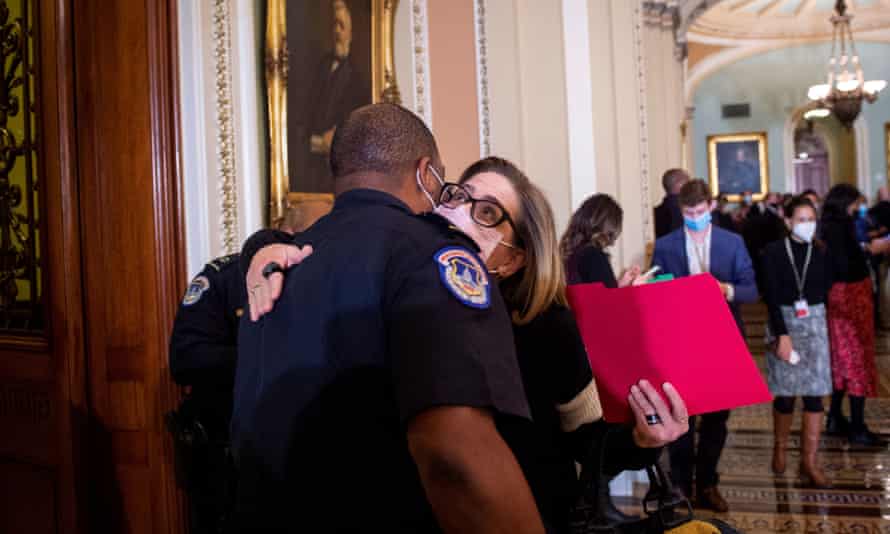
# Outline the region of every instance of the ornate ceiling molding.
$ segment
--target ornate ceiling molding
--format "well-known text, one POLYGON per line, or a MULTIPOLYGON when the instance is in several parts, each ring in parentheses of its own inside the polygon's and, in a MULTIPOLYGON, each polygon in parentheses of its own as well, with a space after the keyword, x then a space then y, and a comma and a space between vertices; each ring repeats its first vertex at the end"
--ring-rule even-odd
MULTIPOLYGON (((677 46, 684 47, 687 42, 695 41, 724 46, 736 46, 764 40, 798 41, 830 40, 833 28, 829 22, 832 12, 832 5, 808 0, 777 0, 764 4, 753 2, 722 0, 681 0, 678 9, 679 22, 676 33, 677 46)), ((870 32, 890 29, 890 2, 880 0, 869 4, 855 4, 850 7, 854 17, 853 28, 857 38, 870 32)))
POLYGON ((677 26, 679 22, 679 0, 645 0, 642 4, 642 19, 646 26, 659 27, 670 30, 674 30, 677 26))
MULTIPOLYGON (((689 28, 688 33, 738 41, 763 40, 831 39, 833 28, 829 21, 833 14, 831 4, 810 2, 803 2, 799 0, 776 0, 764 6, 755 2, 722 2, 700 14, 689 28)), ((887 5, 876 2, 871 4, 859 3, 850 6, 853 30, 857 36, 865 32, 890 28, 890 10, 887 5)))
POLYGON ((710 8, 724 0, 681 0, 678 10, 678 17, 677 27, 675 31, 675 43, 676 47, 675 54, 680 60, 685 59, 687 55, 687 34, 692 24, 710 8))
MULTIPOLYGON (((695 92, 700 84, 707 78, 716 72, 732 64, 750 57, 776 50, 785 48, 826 42, 826 39, 815 38, 813 39, 783 40, 770 40, 750 41, 741 46, 735 46, 710 55, 698 62, 695 66, 687 72, 684 89, 686 102, 691 105, 695 92)), ((857 43, 866 42, 875 42, 890 43, 890 30, 878 30, 880 31, 869 32, 862 36, 856 35, 857 43)), ((695 42, 700 42, 696 36, 695 42)), ((710 41, 704 44, 712 44, 710 41)))

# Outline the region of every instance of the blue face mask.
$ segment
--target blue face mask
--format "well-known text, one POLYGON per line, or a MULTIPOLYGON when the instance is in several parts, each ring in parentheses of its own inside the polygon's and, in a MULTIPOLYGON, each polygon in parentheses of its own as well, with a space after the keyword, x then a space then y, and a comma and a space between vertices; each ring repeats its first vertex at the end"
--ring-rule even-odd
POLYGON ((711 213, 707 212, 699 217, 693 219, 684 217, 684 222, 687 228, 692 231, 702 231, 706 229, 711 224, 712 218, 711 213))
POLYGON ((858 206, 858 213, 861 218, 862 218, 866 217, 868 210, 867 206, 863 204, 858 206))

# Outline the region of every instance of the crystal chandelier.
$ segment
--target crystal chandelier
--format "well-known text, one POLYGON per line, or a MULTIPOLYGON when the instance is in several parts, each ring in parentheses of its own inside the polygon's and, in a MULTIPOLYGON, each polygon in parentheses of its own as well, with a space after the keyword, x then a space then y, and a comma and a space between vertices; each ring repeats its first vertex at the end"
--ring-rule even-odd
POLYGON ((830 110, 845 127, 850 128, 861 111, 862 101, 875 102, 879 92, 887 86, 886 80, 865 80, 850 26, 852 15, 846 13, 847 7, 844 0, 836 0, 835 13, 830 19, 833 26, 832 51, 828 67, 827 83, 811 86, 808 91, 808 97, 817 102, 819 107, 830 110))

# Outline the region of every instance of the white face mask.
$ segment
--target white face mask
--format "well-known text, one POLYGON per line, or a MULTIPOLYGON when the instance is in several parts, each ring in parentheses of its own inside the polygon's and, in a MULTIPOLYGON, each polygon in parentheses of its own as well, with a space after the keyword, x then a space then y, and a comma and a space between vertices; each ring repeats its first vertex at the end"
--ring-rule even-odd
POLYGON ((817 225, 815 221, 812 221, 795 224, 792 231, 795 236, 803 241, 808 243, 812 241, 814 237, 817 225))
MULTIPOLYGON (((437 209, 438 204, 422 183, 420 169, 419 167, 416 172, 416 178, 417 184, 423 193, 427 198, 431 205, 433 210, 437 209)), ((440 177, 438 173, 432 165, 429 165, 428 168, 432 173, 439 183, 441 187, 445 185, 444 180, 440 177)))
POLYGON ((480 248, 480 254, 484 262, 487 262, 496 248, 503 238, 503 234, 494 228, 488 228, 481 226, 473 221, 470 215, 469 204, 465 204, 455 208, 450 208, 441 204, 433 211, 446 219, 463 232, 473 239, 480 248))

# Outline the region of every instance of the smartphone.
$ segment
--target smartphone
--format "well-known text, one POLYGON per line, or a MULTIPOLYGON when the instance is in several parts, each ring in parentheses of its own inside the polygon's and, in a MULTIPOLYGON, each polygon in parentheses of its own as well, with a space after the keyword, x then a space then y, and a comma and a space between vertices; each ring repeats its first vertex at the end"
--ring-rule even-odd
POLYGON ((646 279, 652 276, 653 276, 661 270, 661 266, 655 265, 653 267, 644 273, 639 276, 641 278, 646 279))

